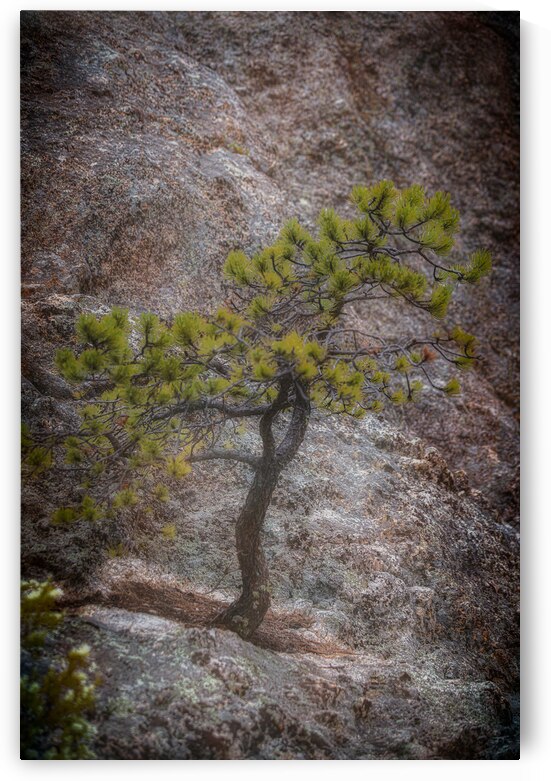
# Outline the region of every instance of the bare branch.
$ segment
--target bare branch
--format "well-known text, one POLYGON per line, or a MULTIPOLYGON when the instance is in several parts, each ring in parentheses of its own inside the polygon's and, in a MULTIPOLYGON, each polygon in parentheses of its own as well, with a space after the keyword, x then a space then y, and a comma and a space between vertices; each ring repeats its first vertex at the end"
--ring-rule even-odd
POLYGON ((226 404, 223 400, 216 401, 207 399, 202 399, 196 401, 184 402, 176 404, 154 415, 152 420, 163 420, 173 417, 190 413, 209 410, 215 410, 221 412, 225 417, 230 418, 255 417, 261 416, 266 412, 271 409, 272 404, 267 404, 255 406, 234 406, 226 404))
POLYGON ((227 449, 212 449, 210 450, 198 453, 189 457, 189 462, 198 462, 218 459, 239 461, 248 465, 255 469, 261 459, 246 452, 227 449))

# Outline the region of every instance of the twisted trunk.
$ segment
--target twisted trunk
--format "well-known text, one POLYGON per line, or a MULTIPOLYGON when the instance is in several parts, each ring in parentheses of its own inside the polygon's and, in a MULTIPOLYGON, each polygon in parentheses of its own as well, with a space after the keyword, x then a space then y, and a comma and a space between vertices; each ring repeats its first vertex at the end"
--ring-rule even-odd
POLYGON ((263 443, 263 455, 257 466, 253 481, 236 524, 236 544, 238 560, 242 578, 242 590, 239 598, 217 617, 213 624, 231 629, 244 638, 250 638, 262 622, 270 606, 269 573, 261 539, 264 520, 282 469, 292 460, 302 443, 307 427, 310 409, 309 402, 299 385, 295 384, 295 397, 293 401, 293 413, 286 433, 280 445, 276 448, 272 430, 273 421, 280 411, 287 406, 290 382, 281 385, 278 397, 271 407, 261 418, 260 431, 263 443))
POLYGON ((275 464, 262 464, 257 469, 245 502, 237 521, 235 529, 237 553, 242 580, 242 591, 238 599, 218 617, 215 623, 233 630, 245 638, 250 637, 261 623, 270 605, 269 582, 269 573, 261 541, 261 532, 268 507, 279 476, 275 464))

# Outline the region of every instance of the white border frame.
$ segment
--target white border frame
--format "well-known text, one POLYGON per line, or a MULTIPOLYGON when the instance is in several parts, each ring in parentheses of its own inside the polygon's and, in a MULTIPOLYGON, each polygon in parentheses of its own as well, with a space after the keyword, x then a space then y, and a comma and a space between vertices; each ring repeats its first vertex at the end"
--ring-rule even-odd
MULTIPOLYGON (((521 762, 498 761, 499 766, 471 767, 473 777, 499 775, 500 781, 526 774, 530 780, 550 772, 551 762, 547 745, 551 739, 551 637, 549 611, 551 588, 551 522, 548 493, 551 458, 551 362, 548 357, 551 326, 549 241, 546 234, 549 221, 550 133, 551 124, 548 80, 551 76, 551 4, 533 2, 501 2, 497 8, 484 4, 455 2, 411 3, 347 3, 338 10, 420 10, 424 11, 521 10, 522 242, 522 504, 523 534, 522 578, 523 596, 523 696, 521 762)), ((0 10, 2 25, 3 136, 4 174, 2 181, 3 262, 2 305, 4 344, 8 351, 0 408, 4 413, 4 430, 10 432, 2 451, 3 498, 2 527, 6 537, 3 547, 3 593, 7 604, 2 615, 5 641, 0 648, 5 685, 3 689, 0 760, 7 778, 51 778, 76 772, 64 764, 21 762, 18 758, 17 712, 19 525, 19 263, 19 11, 27 10, 335 10, 334 4, 322 3, 180 2, 61 2, 14 2, 3 0, 0 10)), ((324 763, 311 766, 292 761, 282 765, 270 760, 260 770, 246 760, 221 767, 217 762, 186 761, 185 766, 166 765, 164 775, 207 778, 221 773, 241 778, 260 772, 271 777, 280 773, 323 776, 344 771, 347 775, 372 774, 381 779, 402 771, 414 780, 442 774, 442 768, 427 761, 403 767, 389 762, 366 766, 357 762, 342 767, 324 763)), ((154 770, 146 766, 119 769, 146 778, 154 770)), ((459 779, 466 771, 459 765, 449 764, 445 774, 459 779)), ((87 762, 79 772, 90 778, 97 772, 94 763, 87 762)), ((117 770, 105 767, 103 773, 113 779, 117 770)))

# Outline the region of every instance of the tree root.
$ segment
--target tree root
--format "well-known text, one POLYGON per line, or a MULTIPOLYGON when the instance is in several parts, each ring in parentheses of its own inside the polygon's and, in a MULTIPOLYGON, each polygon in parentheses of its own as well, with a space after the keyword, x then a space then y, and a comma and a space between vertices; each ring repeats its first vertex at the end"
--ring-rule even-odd
MULTIPOLYGON (((94 604, 150 614, 176 621, 185 626, 204 627, 219 626, 217 619, 231 606, 210 596, 161 582, 132 580, 125 580, 107 593, 94 592, 84 596, 65 592, 62 605, 69 609, 94 604)), ((277 611, 269 609, 261 626, 247 639, 261 648, 284 653, 310 653, 329 656, 352 653, 350 649, 331 641, 304 637, 300 631, 311 627, 314 619, 300 611, 277 611)), ((230 631, 227 625, 220 628, 230 631)))

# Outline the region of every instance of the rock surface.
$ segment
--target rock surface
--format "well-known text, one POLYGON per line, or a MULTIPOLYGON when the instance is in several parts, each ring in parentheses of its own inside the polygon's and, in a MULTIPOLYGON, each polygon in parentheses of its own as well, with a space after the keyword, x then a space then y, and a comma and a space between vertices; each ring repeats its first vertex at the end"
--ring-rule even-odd
MULTIPOLYGON (((283 219, 295 215, 311 227, 320 208, 331 205, 344 210, 352 184, 384 178, 449 190, 462 214, 461 252, 482 244, 492 248, 497 268, 490 281, 456 304, 453 314, 480 337, 485 362, 465 382, 463 399, 442 404, 429 399, 402 419, 370 419, 357 425, 321 418, 313 423, 299 458, 284 475, 269 516, 265 535, 277 609, 310 617, 295 630, 298 638, 323 640, 338 649, 333 655, 270 650, 232 635, 107 604, 129 572, 144 583, 181 582, 193 593, 229 600, 236 586, 232 523, 250 477, 246 466, 204 466, 167 504, 155 503, 118 527, 51 527, 48 514, 71 488, 62 481, 29 482, 23 494, 23 570, 30 575, 52 574, 86 602, 71 618, 59 643, 87 639, 104 680, 97 715, 97 754, 103 758, 504 758, 516 755, 518 444, 518 147, 518 15, 485 13, 181 14, 28 12, 22 15, 22 240, 24 413, 37 424, 72 419, 71 391, 53 370, 53 352, 70 338, 78 311, 101 312, 114 303, 169 314, 182 308, 208 309, 223 298, 219 270, 229 248, 252 250, 273 239, 283 219), (175 525, 174 540, 161 533, 167 522, 175 525)), ((371 309, 353 315, 390 333, 419 326, 410 316, 371 309)))

